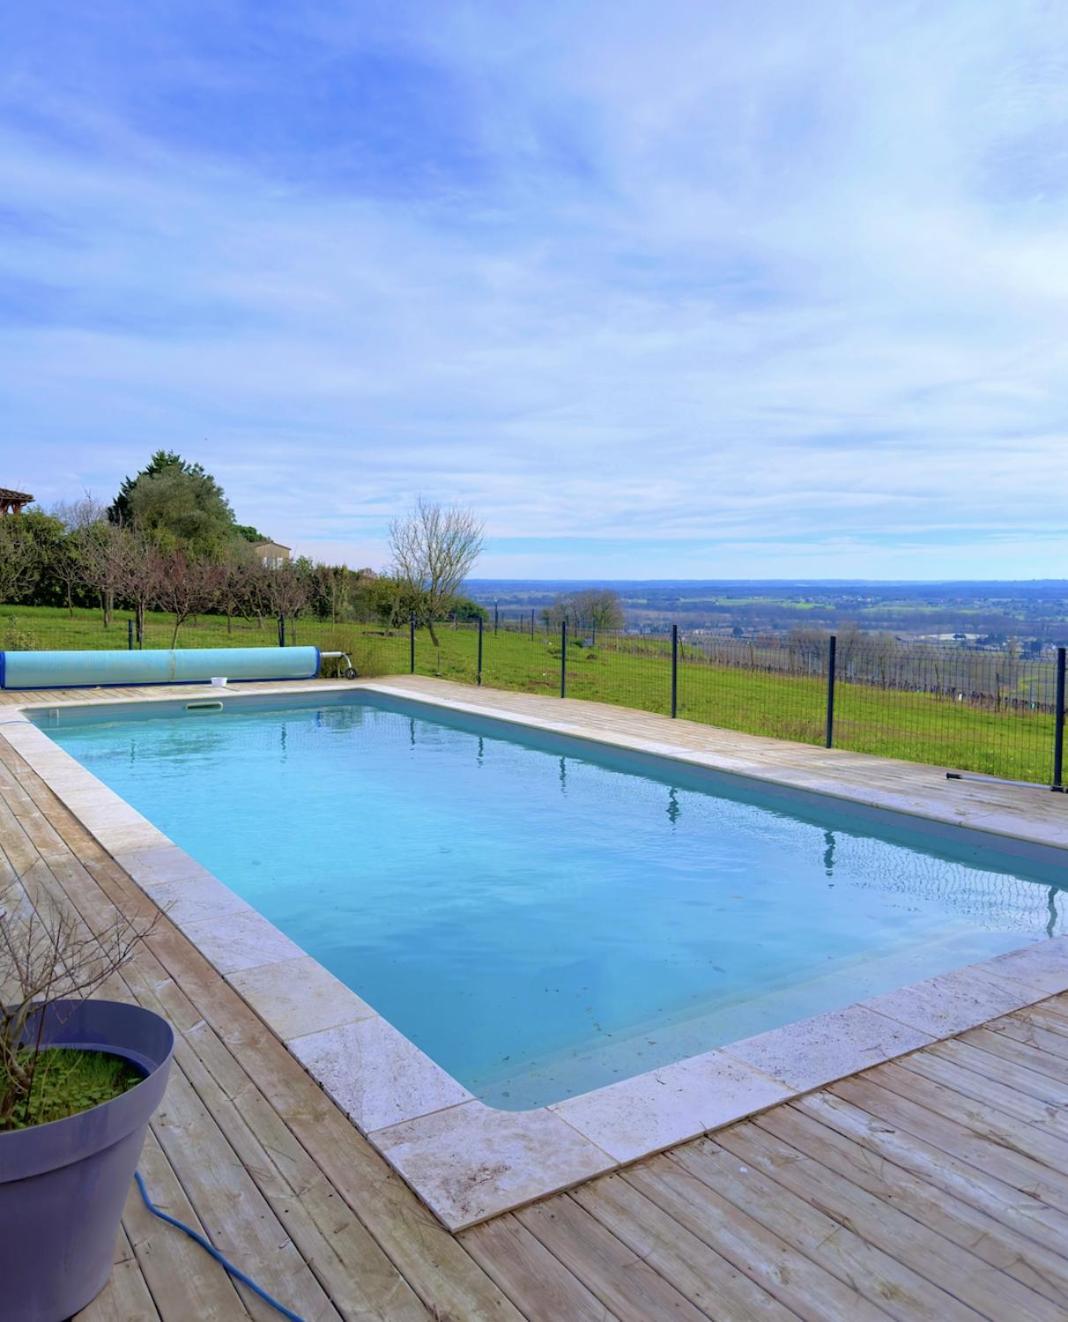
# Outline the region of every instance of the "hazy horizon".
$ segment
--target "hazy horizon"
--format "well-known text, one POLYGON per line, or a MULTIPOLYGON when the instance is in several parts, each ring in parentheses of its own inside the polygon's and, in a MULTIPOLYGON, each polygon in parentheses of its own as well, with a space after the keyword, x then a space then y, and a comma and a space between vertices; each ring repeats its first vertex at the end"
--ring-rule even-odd
POLYGON ((466 580, 470 584, 514 583, 571 583, 588 585, 595 584, 629 584, 715 586, 743 586, 756 585, 779 586, 857 586, 872 585, 895 586, 940 586, 992 584, 1007 586, 1046 585, 1068 585, 1068 578, 1039 578, 1017 579, 982 578, 917 578, 911 579, 889 578, 793 578, 779 577, 745 578, 700 577, 694 578, 677 577, 657 578, 627 577, 613 578, 593 577, 579 578, 523 576, 494 577, 476 575, 466 580))

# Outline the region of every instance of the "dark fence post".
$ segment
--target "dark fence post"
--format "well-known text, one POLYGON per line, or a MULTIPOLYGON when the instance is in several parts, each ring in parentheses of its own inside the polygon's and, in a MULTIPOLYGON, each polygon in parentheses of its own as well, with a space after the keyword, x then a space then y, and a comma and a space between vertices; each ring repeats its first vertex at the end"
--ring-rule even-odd
POLYGON ((671 708, 670 713, 672 718, 676 718, 677 714, 678 684, 678 625, 673 623, 671 637, 671 708))
POLYGON ((134 622, 132 618, 127 620, 128 646, 128 650, 134 650, 134 622))
POLYGON ((531 609, 530 622, 530 635, 532 641, 535 637, 535 611, 531 609))
POLYGON ((560 698, 566 698, 567 657, 567 636, 568 632, 566 618, 561 625, 561 658, 560 681, 560 698))
POLYGON ((830 634, 828 640, 826 713, 825 726, 825 746, 830 749, 833 745, 834 710, 836 671, 836 653, 837 639, 835 634, 830 634))
POLYGON ((1058 790, 1063 789, 1063 768, 1065 711, 1066 648, 1062 646, 1057 648, 1056 656, 1055 687, 1055 721, 1053 771, 1053 789, 1058 790))
POLYGON ((409 620, 409 651, 410 673, 414 675, 416 668, 416 623, 414 613, 409 620))
POLYGON ((494 634, 497 634, 499 625, 499 605, 496 601, 494 604, 494 625, 493 630, 494 634))
POLYGON ((278 617, 278 647, 286 647, 286 624, 284 614, 280 613, 278 617))
POLYGON ((484 624, 483 617, 479 614, 477 624, 477 673, 476 682, 480 687, 482 683, 483 659, 483 638, 484 624))

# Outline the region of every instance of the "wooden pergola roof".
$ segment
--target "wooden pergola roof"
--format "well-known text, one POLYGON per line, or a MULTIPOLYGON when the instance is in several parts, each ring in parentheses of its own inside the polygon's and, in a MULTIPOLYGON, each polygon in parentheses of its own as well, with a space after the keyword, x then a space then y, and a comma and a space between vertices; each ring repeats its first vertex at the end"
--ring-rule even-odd
POLYGON ((34 498, 32 494, 4 488, 0 488, 0 514, 12 512, 19 513, 24 505, 31 503, 34 498))

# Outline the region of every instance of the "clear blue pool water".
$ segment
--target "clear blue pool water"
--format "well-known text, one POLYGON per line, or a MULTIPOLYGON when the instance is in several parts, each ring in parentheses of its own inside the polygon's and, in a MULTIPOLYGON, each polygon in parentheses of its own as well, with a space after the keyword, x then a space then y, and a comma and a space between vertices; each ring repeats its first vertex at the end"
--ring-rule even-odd
POLYGON ((742 781, 499 724, 432 715, 429 708, 346 694, 330 703, 203 714, 61 714, 46 730, 54 739, 370 1003, 458 1080, 491 1104, 513 1110, 540 1105, 1060 932, 1062 900, 1054 866, 999 854, 979 835, 940 844, 888 816, 862 812, 832 800, 792 798, 742 781))

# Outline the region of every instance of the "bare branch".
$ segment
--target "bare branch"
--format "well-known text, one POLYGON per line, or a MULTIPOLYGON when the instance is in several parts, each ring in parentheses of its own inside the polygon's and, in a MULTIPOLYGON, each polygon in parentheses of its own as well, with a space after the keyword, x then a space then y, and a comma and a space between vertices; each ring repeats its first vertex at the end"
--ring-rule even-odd
POLYGON ((422 620, 429 628, 435 644, 434 621, 444 617, 464 580, 469 574, 482 550, 484 526, 471 511, 455 507, 443 507, 420 498, 409 515, 392 523, 390 529, 390 544, 393 574, 413 599, 419 602, 422 620))
POLYGON ((10 883, 0 895, 0 1131, 11 1127, 26 1108, 40 1064, 44 1011, 56 1000, 86 998, 116 974, 160 918, 157 910, 134 916, 119 914, 93 932, 65 897, 58 897, 34 877, 32 871, 10 883))

